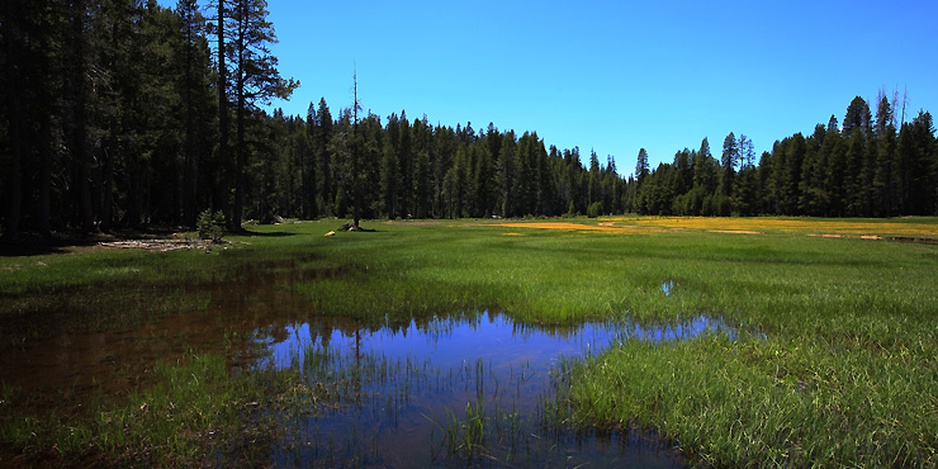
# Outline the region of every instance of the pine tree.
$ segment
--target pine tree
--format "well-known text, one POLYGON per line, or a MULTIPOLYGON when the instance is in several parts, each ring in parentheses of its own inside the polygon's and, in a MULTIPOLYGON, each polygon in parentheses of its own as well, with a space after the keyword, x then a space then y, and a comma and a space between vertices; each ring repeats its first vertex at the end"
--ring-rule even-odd
POLYGON ((596 202, 602 202, 602 194, 601 181, 602 177, 601 172, 601 167, 598 156, 594 150, 591 151, 589 162, 587 196, 587 206, 589 206, 596 202))
POLYGON ((205 36, 207 25, 199 9, 197 0, 179 0, 175 11, 179 18, 179 27, 180 39, 174 52, 176 74, 177 114, 184 116, 183 133, 184 174, 182 191, 184 222, 190 226, 195 226, 196 219, 201 210, 200 206, 220 206, 219 202, 199 201, 200 187, 215 185, 209 178, 215 173, 215 166, 209 163, 212 146, 211 140, 217 130, 211 124, 216 111, 210 94, 211 70, 211 62, 209 46, 205 36))
POLYGON ((755 151, 753 142, 745 134, 741 134, 738 141, 739 155, 739 164, 740 170, 754 166, 755 151))
POLYGON ((30 1, 7 1, 0 3, 0 201, 0 220, 4 238, 13 238, 22 226, 48 234, 50 229, 50 211, 53 194, 52 180, 54 175, 60 179, 68 177, 54 166, 55 148, 63 146, 56 142, 56 121, 62 118, 59 108, 61 94, 64 56, 63 43, 68 24, 67 10, 62 3, 52 0, 34 0, 30 1))
POLYGON ((428 151, 424 150, 418 150, 415 162, 413 176, 414 212, 415 218, 425 218, 429 216, 430 210, 431 191, 430 176, 430 159, 428 151))
POLYGON ((399 206, 399 191, 398 184, 401 178, 397 152, 394 145, 392 144, 393 136, 390 131, 392 123, 396 116, 392 116, 388 123, 389 138, 384 145, 380 166, 380 191, 381 195, 380 204, 382 213, 389 219, 394 219, 398 214, 399 206))
POLYGON ((867 103, 863 98, 856 96, 851 102, 847 109, 843 124, 842 132, 846 138, 849 138, 855 130, 859 130, 864 134, 870 130, 870 124, 871 116, 869 107, 867 103))
POLYGON ((779 207, 779 213, 786 215, 796 215, 801 194, 800 189, 803 163, 806 151, 806 144, 805 139, 801 133, 797 133, 784 141, 788 144, 783 146, 783 153, 780 166, 777 167, 780 192, 779 207))
POLYGON ((935 190, 938 185, 938 151, 932 117, 930 113, 922 111, 911 122, 904 125, 900 134, 898 145, 901 178, 903 182, 905 207, 902 213, 912 215, 930 215, 936 213, 938 197, 935 190))
POLYGON ((503 217, 511 217, 517 215, 516 207, 517 203, 515 191, 515 185, 517 176, 516 145, 514 132, 511 131, 503 135, 498 158, 497 174, 500 214, 503 217))
POLYGON ((739 159, 740 150, 734 133, 730 132, 724 140, 723 146, 723 150, 721 158, 721 174, 719 186, 720 186, 719 192, 724 196, 729 197, 732 193, 733 181, 735 174, 735 168, 739 159))
POLYGON ((642 182, 649 173, 649 163, 647 151, 643 148, 640 148, 637 158, 635 174, 636 182, 641 185, 642 182))
MULTIPOLYGON (((311 126, 308 122, 307 129, 311 141, 312 163, 315 167, 316 178, 313 189, 319 215, 336 215, 333 203, 335 199, 334 170, 332 164, 333 160, 329 145, 333 135, 333 119, 325 98, 321 98, 315 111, 310 115, 314 118, 311 126)), ((311 102, 310 107, 314 107, 311 102)))
POLYGON ((894 216, 899 214, 900 184, 897 157, 897 136, 893 111, 887 98, 883 95, 880 99, 877 110, 875 133, 876 148, 875 146, 874 164, 870 194, 872 201, 873 209, 871 214, 877 216, 894 216))
MULTIPOLYGON (((249 114, 254 111, 257 105, 269 103, 272 98, 287 99, 299 85, 295 80, 282 78, 277 68, 278 59, 269 52, 269 44, 277 42, 273 26, 267 19, 267 0, 231 0, 230 23, 224 24, 219 20, 220 28, 228 28, 231 33, 231 47, 227 49, 232 68, 230 88, 235 99, 236 144, 235 149, 235 201, 230 222, 231 228, 240 229, 245 197, 247 177, 245 171, 248 161, 248 149, 246 145, 245 133, 249 114)), ((220 17, 224 0, 218 0, 220 17)), ((223 34, 218 34, 221 47, 223 34)), ((219 69, 224 67, 220 58, 219 69)))
POLYGON ((844 161, 844 195, 845 215, 855 217, 862 216, 864 203, 864 166, 868 150, 866 132, 855 130, 848 134, 846 151, 844 161))

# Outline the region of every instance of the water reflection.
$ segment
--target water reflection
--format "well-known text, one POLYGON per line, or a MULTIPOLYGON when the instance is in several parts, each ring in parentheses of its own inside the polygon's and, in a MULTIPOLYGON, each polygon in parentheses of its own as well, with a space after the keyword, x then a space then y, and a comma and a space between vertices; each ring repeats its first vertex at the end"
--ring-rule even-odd
POLYGON ((635 339, 656 342, 669 342, 679 340, 689 340, 708 333, 725 334, 729 340, 737 340, 739 333, 738 329, 720 318, 716 318, 703 315, 699 315, 687 321, 668 324, 649 325, 634 322, 623 326, 622 335, 624 339, 635 339))
POLYGON ((308 387, 325 387, 333 392, 334 404, 289 417, 287 437, 273 453, 276 465, 369 466, 415 467, 460 465, 485 466, 573 466, 581 464, 608 466, 674 467, 682 465, 675 455, 639 434, 622 433, 599 435, 571 431, 547 414, 545 404, 553 401, 556 374, 561 370, 561 361, 599 352, 624 337, 620 327, 610 324, 588 324, 576 327, 546 328, 516 324, 504 315, 487 313, 475 316, 434 320, 372 330, 354 328, 327 318, 285 327, 269 345, 270 354, 263 366, 298 371, 308 387))
POLYGON ((531 361, 542 362, 547 366, 556 363, 561 357, 578 358, 590 352, 607 348, 618 335, 617 326, 610 324, 587 324, 578 326, 538 327, 512 322, 506 315, 485 313, 476 317, 438 318, 420 323, 412 321, 406 326, 388 326, 369 330, 358 327, 350 321, 330 318, 321 318, 314 321, 285 327, 281 340, 274 341, 269 347, 271 354, 269 363, 279 368, 290 367, 297 358, 302 362, 304 352, 311 348, 321 348, 339 351, 356 349, 362 354, 379 353, 392 360, 416 356, 431 358, 437 366, 457 365, 468 358, 501 361, 505 366, 531 361))

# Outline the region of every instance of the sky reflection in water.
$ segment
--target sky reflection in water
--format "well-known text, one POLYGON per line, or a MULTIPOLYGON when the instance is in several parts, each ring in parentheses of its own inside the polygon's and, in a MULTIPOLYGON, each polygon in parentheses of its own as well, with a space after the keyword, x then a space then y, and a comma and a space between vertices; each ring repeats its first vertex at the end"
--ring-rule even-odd
POLYGON ((267 366, 298 369, 310 387, 331 381, 348 394, 339 406, 328 411, 292 419, 289 440, 274 450, 275 465, 372 466, 414 467, 462 465, 483 466, 519 465, 524 466, 570 466, 587 463, 597 466, 681 467, 675 455, 644 435, 623 432, 595 435, 544 425, 544 403, 553 401, 555 381, 563 360, 600 352, 639 329, 603 324, 545 328, 513 323, 506 315, 487 313, 478 316, 410 323, 405 327, 362 330, 349 323, 326 319, 290 326, 270 342, 267 366), (467 445, 468 422, 476 422, 487 430, 480 446, 467 445))

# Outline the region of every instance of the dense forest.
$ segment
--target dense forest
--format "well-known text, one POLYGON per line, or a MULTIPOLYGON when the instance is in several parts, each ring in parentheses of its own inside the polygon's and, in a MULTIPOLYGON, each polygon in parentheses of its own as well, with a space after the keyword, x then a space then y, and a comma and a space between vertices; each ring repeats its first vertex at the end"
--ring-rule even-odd
POLYGON ((0 221, 5 239, 19 232, 90 231, 151 226, 193 226, 202 210, 221 210, 234 230, 246 219, 269 220, 275 217, 432 218, 626 213, 700 215, 892 216, 938 214, 938 147, 931 115, 923 110, 907 122, 904 106, 881 95, 873 115, 869 104, 859 96, 850 103, 842 124, 832 117, 806 137, 800 133, 780 140, 756 161, 751 139, 730 133, 716 158, 706 138, 697 150, 679 150, 672 161, 651 169, 646 151, 639 151, 634 174, 623 178, 611 156, 581 155, 579 149, 549 148, 535 132, 501 131, 491 123, 486 127, 431 125, 427 117, 410 120, 404 111, 384 118, 363 110, 357 91, 358 77, 350 76, 355 92, 348 106, 333 112, 324 99, 310 105, 306 117, 266 111, 273 99, 287 99, 300 83, 281 77, 269 46, 277 40, 263 0, 216 0, 201 6, 197 0, 181 0, 170 10, 150 0, 7 0, 0 8, 0 111, 0 221))

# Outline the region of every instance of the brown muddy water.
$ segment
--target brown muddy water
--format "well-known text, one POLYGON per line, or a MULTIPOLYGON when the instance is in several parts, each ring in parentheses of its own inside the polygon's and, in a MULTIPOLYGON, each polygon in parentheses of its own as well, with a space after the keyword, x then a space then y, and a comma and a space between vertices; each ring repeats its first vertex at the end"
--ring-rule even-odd
POLYGON ((696 335, 713 326, 707 318, 698 318, 675 329, 593 323, 567 327, 540 327, 514 322, 509 316, 497 313, 465 313, 397 326, 365 327, 350 320, 311 315, 308 304, 290 291, 289 284, 250 281, 191 292, 209 296, 207 309, 158 321, 128 332, 73 334, 32 342, 0 354, 0 382, 18 387, 59 414, 79 409, 86 400, 102 394, 116 398, 153 383, 156 362, 173 362, 191 351, 225 354, 233 375, 248 369, 288 369, 296 373, 307 387, 324 386, 334 391, 334 403, 306 412, 290 412, 280 416, 285 437, 270 448, 270 466, 371 467, 631 467, 685 467, 677 451, 651 434, 630 430, 606 432, 569 428, 554 412, 558 387, 568 385, 565 364, 601 351, 620 340, 674 340, 696 335))

